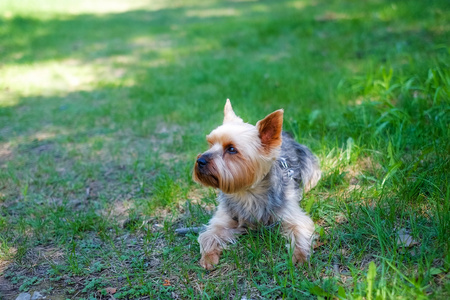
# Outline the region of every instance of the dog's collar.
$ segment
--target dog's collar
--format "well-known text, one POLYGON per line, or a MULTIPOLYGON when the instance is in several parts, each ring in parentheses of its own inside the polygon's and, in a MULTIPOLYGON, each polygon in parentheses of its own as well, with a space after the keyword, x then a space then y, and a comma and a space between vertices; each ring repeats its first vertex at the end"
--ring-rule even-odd
POLYGON ((288 169, 289 167, 285 158, 281 157, 280 159, 280 163, 283 169, 288 169))

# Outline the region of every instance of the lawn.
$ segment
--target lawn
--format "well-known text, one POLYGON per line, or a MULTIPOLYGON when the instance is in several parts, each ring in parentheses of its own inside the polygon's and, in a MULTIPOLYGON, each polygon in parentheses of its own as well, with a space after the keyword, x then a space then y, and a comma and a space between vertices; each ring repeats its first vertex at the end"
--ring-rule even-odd
POLYGON ((240 1, 186 0, 74 1, 42 0, 0 1, 0 299, 14 299, 21 293, 38 291, 50 299, 295 299, 450 299, 450 5, 447 0, 411 1, 289 0, 240 1), (217 191, 193 183, 191 176, 195 156, 207 148, 205 135, 222 122, 225 99, 230 98, 236 113, 251 124, 273 111, 284 107, 284 129, 319 156, 323 175, 317 187, 306 195, 300 205, 311 215, 316 225, 317 238, 309 264, 293 266, 279 227, 254 229, 228 248, 213 271, 204 271, 198 263, 200 257, 197 234, 175 235, 175 228, 205 225, 214 211, 217 191))

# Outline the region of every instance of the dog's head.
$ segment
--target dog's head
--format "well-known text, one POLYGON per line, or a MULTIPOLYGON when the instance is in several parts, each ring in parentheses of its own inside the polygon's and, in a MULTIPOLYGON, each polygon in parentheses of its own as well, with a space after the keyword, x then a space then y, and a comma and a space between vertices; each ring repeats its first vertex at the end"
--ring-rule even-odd
POLYGON ((257 122, 256 126, 246 123, 234 113, 230 101, 227 100, 224 110, 224 117, 223 124, 214 130, 206 137, 209 145, 209 150, 198 156, 195 165, 193 176, 194 180, 206 186, 217 188, 228 194, 235 193, 250 188, 263 179, 265 175, 269 172, 274 161, 278 158, 282 141, 282 136, 283 110, 281 109, 270 114, 263 119, 257 122))

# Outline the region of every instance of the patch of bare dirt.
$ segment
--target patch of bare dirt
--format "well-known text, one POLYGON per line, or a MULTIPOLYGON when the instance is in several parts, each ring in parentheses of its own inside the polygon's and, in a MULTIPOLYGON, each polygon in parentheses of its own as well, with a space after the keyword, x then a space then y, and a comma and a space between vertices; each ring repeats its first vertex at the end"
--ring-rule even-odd
POLYGON ((11 143, 0 143, 0 167, 4 166, 4 165, 7 161, 12 159, 13 155, 13 151, 12 148, 11 143))

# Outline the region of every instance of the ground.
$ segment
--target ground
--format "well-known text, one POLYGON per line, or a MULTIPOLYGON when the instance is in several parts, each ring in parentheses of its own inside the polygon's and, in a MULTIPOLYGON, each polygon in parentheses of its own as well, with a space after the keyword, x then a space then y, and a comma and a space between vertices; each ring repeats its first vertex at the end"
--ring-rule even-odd
POLYGON ((39 291, 49 299, 293 299, 446 299, 450 297, 449 252, 450 212, 449 170, 450 78, 450 10, 447 1, 385 1, 313 0, 215 1, 85 0, 69 3, 53 0, 2 0, 0 4, 0 299, 14 299, 22 292, 39 291), (236 113, 251 124, 280 107, 285 110, 284 129, 318 155, 324 175, 318 186, 306 195, 300 205, 315 220, 317 237, 310 262, 294 267, 279 228, 260 228, 245 235, 225 251, 217 268, 207 272, 198 265, 200 257, 196 234, 175 235, 175 228, 205 225, 214 211, 217 191, 196 185, 191 177, 194 158, 208 147, 204 136, 221 123, 223 106, 229 97, 236 113))

